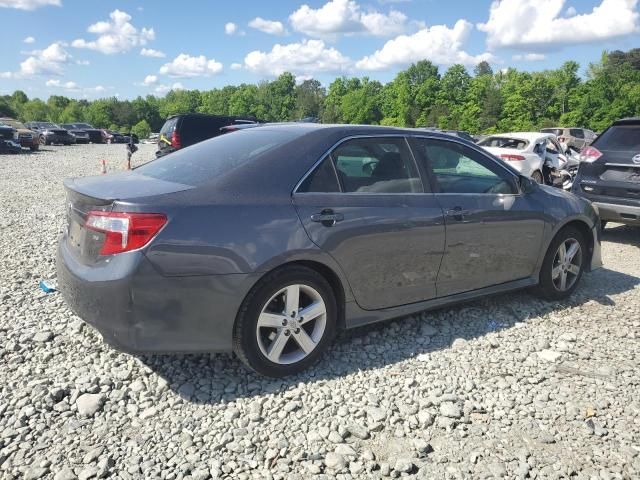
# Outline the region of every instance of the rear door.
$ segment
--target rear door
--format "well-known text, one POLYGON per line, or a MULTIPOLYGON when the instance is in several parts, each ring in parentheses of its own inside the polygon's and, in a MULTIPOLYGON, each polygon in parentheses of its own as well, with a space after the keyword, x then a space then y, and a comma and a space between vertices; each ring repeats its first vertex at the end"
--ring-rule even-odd
POLYGON ((445 235, 442 211, 433 194, 424 190, 414 161, 405 139, 401 136, 357 138, 346 140, 335 148, 298 187, 293 197, 299 216, 311 240, 338 262, 347 278, 357 303, 364 309, 374 310, 427 300, 436 297, 435 283, 442 256, 445 235))
POLYGON ((529 277, 534 273, 538 259, 545 225, 543 208, 529 196, 520 194, 515 174, 487 155, 460 142, 433 138, 413 138, 411 144, 417 159, 432 180, 432 188, 445 216, 446 232, 446 243, 442 263, 437 280, 437 296, 441 297, 529 277))

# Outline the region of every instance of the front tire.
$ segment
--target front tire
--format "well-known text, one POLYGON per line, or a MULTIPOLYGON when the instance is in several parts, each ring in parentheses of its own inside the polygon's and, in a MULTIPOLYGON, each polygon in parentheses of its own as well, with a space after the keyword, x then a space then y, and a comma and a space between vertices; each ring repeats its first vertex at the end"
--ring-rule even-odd
POLYGON ((586 244, 582 233, 576 228, 569 226, 561 229, 551 243, 545 256, 540 273, 540 279, 537 292, 544 298, 551 300, 560 300, 569 297, 577 287, 582 276, 587 258, 586 244))
POLYGON ((241 361, 251 369, 260 374, 272 377, 282 377, 300 372, 314 364, 334 338, 336 330, 337 306, 333 289, 326 279, 314 270, 300 266, 292 266, 279 269, 267 275, 257 283, 247 296, 239 310, 234 327, 233 338, 233 350, 241 361))

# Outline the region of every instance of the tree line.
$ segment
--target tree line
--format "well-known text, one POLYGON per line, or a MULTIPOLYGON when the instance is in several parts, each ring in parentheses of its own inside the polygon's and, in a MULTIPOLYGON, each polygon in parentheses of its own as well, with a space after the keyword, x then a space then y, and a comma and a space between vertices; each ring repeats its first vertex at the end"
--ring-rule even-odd
POLYGON ((175 114, 193 112, 223 115, 252 116, 265 121, 289 121, 311 117, 325 123, 377 124, 406 127, 433 127, 463 130, 473 133, 537 130, 549 126, 578 126, 600 131, 616 119, 640 114, 640 50, 603 52, 600 61, 590 64, 583 79, 579 74, 580 65, 573 61, 565 62, 560 68, 535 72, 520 71, 511 68, 494 72, 487 62, 478 63, 471 74, 463 65, 453 65, 441 73, 438 67, 425 59, 398 73, 393 80, 385 84, 367 77, 338 77, 326 88, 317 80, 309 79, 297 84, 292 73, 284 73, 274 80, 206 90, 174 90, 161 97, 150 95, 132 100, 120 100, 115 97, 91 101, 71 99, 60 95, 52 95, 45 101, 37 98, 29 99, 25 93, 19 90, 10 95, 0 96, 0 114, 15 117, 23 121, 50 121, 56 123, 87 122, 97 127, 137 133, 141 138, 159 130, 167 117, 175 114))

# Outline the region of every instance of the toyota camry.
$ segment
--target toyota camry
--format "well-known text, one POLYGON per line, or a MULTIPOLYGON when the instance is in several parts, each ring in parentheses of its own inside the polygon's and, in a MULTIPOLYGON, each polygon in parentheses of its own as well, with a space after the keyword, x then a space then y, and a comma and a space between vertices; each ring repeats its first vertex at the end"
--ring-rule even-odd
POLYGON ((548 300, 564 299, 576 289, 584 272, 601 266, 598 214, 590 202, 566 192, 540 185, 466 140, 442 133, 385 127, 305 124, 274 124, 233 132, 180 150, 128 172, 66 180, 68 223, 58 245, 58 284, 69 306, 116 348, 132 353, 209 352, 232 351, 250 368, 264 375, 281 376, 298 372, 316 362, 337 331, 502 292, 531 287, 548 300))

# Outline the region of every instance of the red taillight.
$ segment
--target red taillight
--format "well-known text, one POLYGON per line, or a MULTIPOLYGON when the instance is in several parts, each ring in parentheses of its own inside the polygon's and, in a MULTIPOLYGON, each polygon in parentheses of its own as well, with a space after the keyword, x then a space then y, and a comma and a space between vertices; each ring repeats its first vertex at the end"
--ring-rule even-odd
POLYGON ((582 150, 579 157, 580 161, 584 162, 591 163, 595 161, 603 155, 598 149, 592 146, 589 146, 582 150))
POLYGON ((566 137, 561 137, 563 136, 559 137, 558 136, 558 141, 562 143, 564 143, 566 139, 564 138, 566 137))
POLYGON ((171 146, 175 149, 180 149, 181 147, 181 142, 180 135, 175 131, 173 131, 171 139, 171 146))
POLYGON ((105 234, 105 240, 100 251, 100 255, 107 255, 121 253, 134 250, 143 247, 154 237, 167 222, 167 218, 164 214, 91 211, 87 215, 85 223, 86 228, 105 234))
POLYGON ((524 161, 525 157, 521 155, 511 154, 501 154, 500 157, 505 160, 508 161, 524 161))

